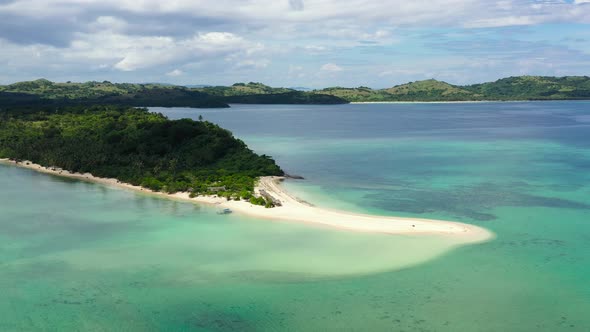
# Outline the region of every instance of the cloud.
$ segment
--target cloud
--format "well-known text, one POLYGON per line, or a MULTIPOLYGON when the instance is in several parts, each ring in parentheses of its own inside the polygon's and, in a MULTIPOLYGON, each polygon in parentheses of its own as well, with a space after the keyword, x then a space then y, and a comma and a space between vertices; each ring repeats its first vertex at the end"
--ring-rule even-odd
POLYGON ((197 34, 189 38, 180 39, 171 37, 161 37, 129 36, 109 31, 105 31, 99 34, 79 34, 68 49, 64 50, 64 58, 83 58, 100 60, 113 63, 113 68, 122 71, 133 71, 172 63, 179 64, 239 54, 250 54, 261 48, 259 44, 250 42, 237 35, 226 32, 213 32, 197 34))
POLYGON ((326 64, 325 64, 320 68, 322 71, 333 72, 338 72, 343 71, 343 68, 333 63, 328 63, 326 64))
POLYGON ((167 73, 166 74, 166 75, 172 77, 176 77, 184 75, 184 72, 178 69, 175 69, 167 73))
POLYGON ((255 60, 249 59, 244 59, 246 60, 241 60, 236 63, 234 67, 237 69, 261 69, 265 68, 269 65, 270 61, 267 59, 259 59, 255 60))
MULTIPOLYGON (((125 80, 154 81, 179 68, 186 74, 178 79, 194 77, 205 80, 230 82, 251 79, 246 75, 261 75, 286 86, 288 77, 313 76, 312 68, 321 68, 322 78, 317 84, 341 84, 336 79, 345 79, 372 82, 377 80, 410 78, 433 74, 450 75, 439 63, 448 63, 467 80, 493 75, 493 69, 485 67, 486 73, 467 72, 458 68, 454 63, 481 64, 481 59, 472 59, 465 56, 492 57, 478 51, 486 42, 492 46, 485 52, 504 59, 497 61, 506 67, 506 72, 519 72, 522 58, 530 55, 516 45, 545 41, 553 51, 561 49, 561 61, 556 60, 557 53, 548 51, 547 62, 553 63, 552 71, 588 73, 590 66, 586 62, 587 44, 553 40, 549 35, 566 35, 579 40, 589 38, 586 27, 590 22, 590 0, 417 0, 413 1, 339 0, 216 0, 213 6, 210 1, 179 0, 0 0, 0 59, 3 70, 2 80, 15 80, 28 76, 105 78, 118 77, 125 80), (290 65, 309 69, 284 77, 290 65), (524 28, 532 31, 551 23, 534 37, 524 35, 524 28), (513 45, 523 54, 498 55, 513 45), (575 31, 556 32, 562 27, 578 25, 575 31), (343 70, 350 74, 348 79, 335 74, 343 70), (425 35, 435 33, 441 36, 437 41, 425 35), (414 68, 418 62, 425 68, 420 71, 414 68), (346 64, 345 69, 335 63, 346 64)), ((535 72, 535 66, 549 68, 533 61, 523 67, 535 72)))
POLYGON ((300 11, 304 10, 304 4, 303 0, 289 0, 289 5, 291 9, 296 11, 300 11))

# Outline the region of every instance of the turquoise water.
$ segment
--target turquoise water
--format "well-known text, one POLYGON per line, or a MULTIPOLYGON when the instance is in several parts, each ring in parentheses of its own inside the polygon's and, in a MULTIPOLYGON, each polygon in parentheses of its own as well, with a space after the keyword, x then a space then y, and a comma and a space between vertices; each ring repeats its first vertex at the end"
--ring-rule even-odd
POLYGON ((387 215, 399 215, 457 220, 493 229, 498 238, 488 243, 450 250, 453 244, 442 239, 358 234, 280 222, 269 222, 237 215, 217 216, 213 208, 165 200, 81 182, 67 180, 0 165, 0 331, 126 330, 213 331, 291 330, 296 331, 590 331, 590 138, 590 102, 536 102, 524 103, 348 105, 328 106, 238 106, 224 110, 155 109, 173 118, 202 116, 231 130, 258 152, 273 155, 288 172, 305 176, 306 180, 286 184, 301 197, 322 206, 387 215))

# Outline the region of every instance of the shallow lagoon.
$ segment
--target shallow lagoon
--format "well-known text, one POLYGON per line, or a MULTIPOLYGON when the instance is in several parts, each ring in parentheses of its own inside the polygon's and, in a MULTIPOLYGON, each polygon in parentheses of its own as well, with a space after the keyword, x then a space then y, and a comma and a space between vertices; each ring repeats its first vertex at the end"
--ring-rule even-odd
POLYGON ((223 110, 157 109, 173 118, 201 115, 231 130, 258 152, 270 154, 289 172, 305 176, 307 181, 287 183, 289 188, 308 201, 325 206, 372 213, 446 219, 474 223, 493 230, 498 236, 493 242, 446 251, 450 244, 440 239, 396 237, 351 233, 281 222, 262 221, 236 215, 217 216, 214 208, 165 200, 82 182, 66 180, 12 167, 0 167, 0 287, 5 291, 0 299, 0 330, 205 330, 209 331, 300 330, 510 331, 585 331, 590 329, 590 276, 590 190, 588 184, 590 164, 590 102, 548 102, 542 103, 421 104, 310 106, 239 106, 223 110))

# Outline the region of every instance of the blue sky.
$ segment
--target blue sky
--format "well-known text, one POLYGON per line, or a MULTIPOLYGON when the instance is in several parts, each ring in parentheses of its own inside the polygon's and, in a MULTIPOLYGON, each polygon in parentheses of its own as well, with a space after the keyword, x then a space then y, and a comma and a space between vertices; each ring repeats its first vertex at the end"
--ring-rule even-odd
POLYGON ((179 84, 203 84, 228 85, 236 82, 255 81, 275 86, 300 86, 314 88, 332 86, 366 86, 381 88, 416 80, 435 78, 457 84, 477 83, 515 75, 590 75, 590 0, 444 0, 385 1, 349 0, 0 0, 0 84, 43 77, 55 81, 165 82, 179 84))

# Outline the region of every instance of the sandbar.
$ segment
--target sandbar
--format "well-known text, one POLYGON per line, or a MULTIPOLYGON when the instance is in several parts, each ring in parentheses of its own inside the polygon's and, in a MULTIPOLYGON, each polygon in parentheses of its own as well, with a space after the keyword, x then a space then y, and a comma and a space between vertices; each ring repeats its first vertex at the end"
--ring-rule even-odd
POLYGON ((0 163, 22 167, 44 173, 76 179, 137 191, 168 198, 218 206, 221 209, 229 208, 234 212, 265 219, 297 222, 349 231, 392 234, 397 235, 437 235, 454 238, 463 243, 475 243, 484 242, 493 238, 494 234, 487 229, 473 225, 458 222, 428 219, 385 216, 363 214, 317 207, 292 195, 281 186, 281 182, 286 179, 282 177, 261 177, 255 189, 256 194, 262 190, 279 202, 281 206, 270 208, 253 205, 245 201, 236 201, 214 196, 199 196, 191 198, 187 192, 182 192, 171 194, 156 192, 142 187, 120 182, 120 180, 96 177, 89 173, 74 173, 55 167, 47 167, 27 161, 15 161, 7 159, 0 159, 0 163))

